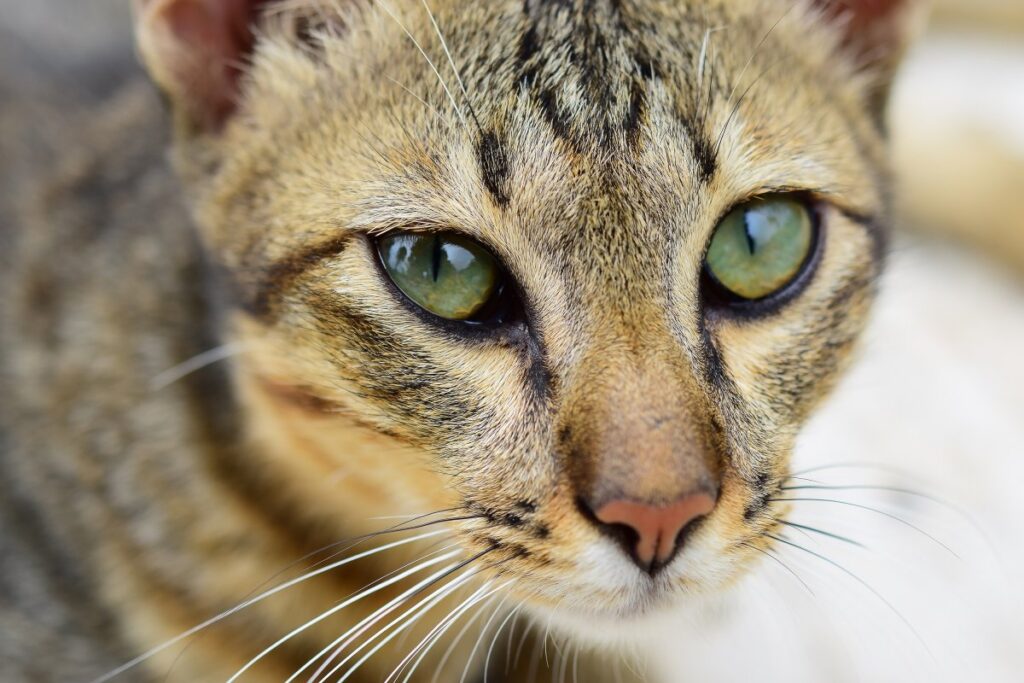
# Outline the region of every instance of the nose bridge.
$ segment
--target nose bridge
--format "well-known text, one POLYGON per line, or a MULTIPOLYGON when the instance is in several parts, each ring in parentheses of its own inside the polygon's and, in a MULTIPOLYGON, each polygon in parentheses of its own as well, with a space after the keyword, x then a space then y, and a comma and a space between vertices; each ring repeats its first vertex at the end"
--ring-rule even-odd
POLYGON ((681 348, 665 325, 655 318, 609 326, 585 353, 561 416, 567 471, 577 493, 593 507, 611 499, 623 499, 664 506, 691 492, 716 490, 717 463, 709 434, 706 401, 681 348))

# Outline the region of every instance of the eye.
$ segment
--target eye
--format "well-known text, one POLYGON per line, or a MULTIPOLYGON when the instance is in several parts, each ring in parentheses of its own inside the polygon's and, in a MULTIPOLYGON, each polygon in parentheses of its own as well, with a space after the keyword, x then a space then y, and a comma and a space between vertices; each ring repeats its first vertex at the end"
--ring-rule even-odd
POLYGON ((479 322, 500 296, 503 284, 502 271, 495 257, 486 249, 472 240, 449 233, 434 233, 424 234, 407 232, 388 235, 377 241, 377 248, 384 270, 401 292, 417 305, 436 316, 449 320, 479 322))
POLYGON ((717 285, 735 298, 748 301, 762 299, 782 290, 799 276, 808 262, 813 248, 815 227, 811 212, 803 202, 790 196, 771 196, 752 200, 736 207, 718 225, 712 237, 705 260, 706 271, 717 285))

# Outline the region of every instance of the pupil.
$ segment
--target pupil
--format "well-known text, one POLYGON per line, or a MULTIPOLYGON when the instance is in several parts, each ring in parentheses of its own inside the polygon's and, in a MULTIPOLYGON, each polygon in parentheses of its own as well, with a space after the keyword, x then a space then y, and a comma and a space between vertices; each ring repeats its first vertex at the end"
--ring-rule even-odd
POLYGON ((755 254, 756 248, 756 241, 751 231, 749 219, 749 212, 744 212, 743 220, 744 228, 744 233, 749 251, 752 256, 755 254))
POLYGON ((433 280, 436 284, 438 280, 442 255, 442 247, 440 238, 436 234, 433 238, 432 251, 432 270, 433 280))

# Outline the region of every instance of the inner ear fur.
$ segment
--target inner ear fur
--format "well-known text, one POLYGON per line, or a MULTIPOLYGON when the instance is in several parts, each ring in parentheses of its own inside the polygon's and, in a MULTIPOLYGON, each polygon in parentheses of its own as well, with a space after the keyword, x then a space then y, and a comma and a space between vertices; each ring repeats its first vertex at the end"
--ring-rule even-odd
POLYGON ((261 11, 274 0, 133 0, 137 43, 143 60, 152 77, 191 126, 208 131, 217 131, 237 108, 240 76, 255 43, 253 29, 261 11))

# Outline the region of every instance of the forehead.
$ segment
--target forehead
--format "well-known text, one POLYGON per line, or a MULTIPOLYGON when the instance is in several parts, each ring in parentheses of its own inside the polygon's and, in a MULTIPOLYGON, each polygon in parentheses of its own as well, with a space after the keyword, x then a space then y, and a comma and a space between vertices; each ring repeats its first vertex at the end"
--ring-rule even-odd
MULTIPOLYGON (((392 113, 391 121, 374 121, 372 128, 402 127, 402 135, 379 135, 420 161, 396 156, 394 172, 435 184, 461 185, 466 164, 472 161, 491 202, 503 209, 528 196, 536 209, 542 204, 564 210, 597 202, 605 212, 628 206, 638 211, 669 196, 688 197, 708 187, 723 194, 740 194, 796 184, 817 184, 820 191, 855 189, 853 179, 876 160, 855 147, 857 96, 826 59, 825 39, 808 34, 807 20, 794 15, 792 2, 654 2, 619 0, 527 0, 523 2, 433 3, 433 17, 417 2, 399 16, 389 16, 393 44, 373 86, 392 113)), ((664 206, 652 206, 654 214, 665 215, 664 206)))
MULTIPOLYGON (((456 229, 482 240, 518 272, 537 274, 557 266, 603 287, 628 265, 631 273, 662 272, 677 258, 697 260, 716 221, 735 203, 765 192, 803 190, 834 198, 851 210, 869 215, 879 203, 880 144, 863 111, 855 85, 830 57, 831 43, 786 1, 670 2, 635 0, 536 0, 468 3, 433 0, 429 8, 411 0, 392 12, 375 3, 365 8, 365 27, 342 39, 317 79, 318 94, 293 88, 292 138, 301 148, 280 160, 274 176, 310 205, 334 209, 331 224, 369 231, 396 229, 456 229)), ((279 151, 288 126, 269 125, 279 151)), ((271 91, 262 99, 287 101, 290 96, 271 91)))

